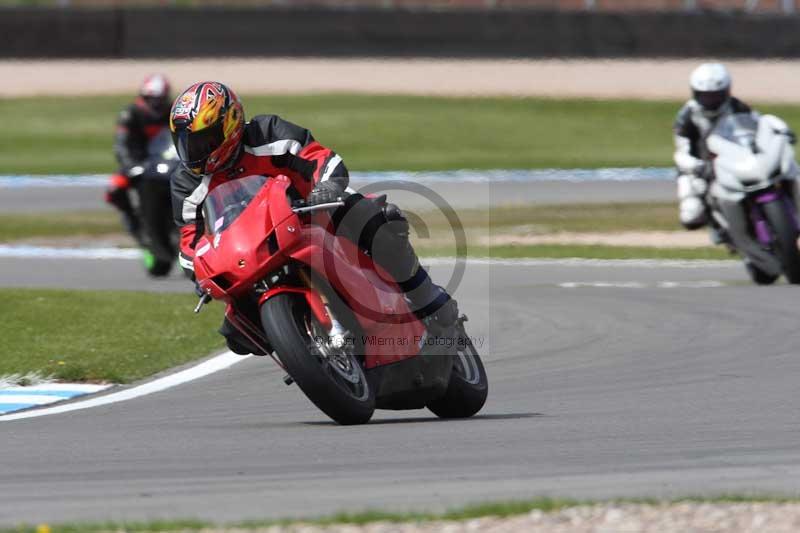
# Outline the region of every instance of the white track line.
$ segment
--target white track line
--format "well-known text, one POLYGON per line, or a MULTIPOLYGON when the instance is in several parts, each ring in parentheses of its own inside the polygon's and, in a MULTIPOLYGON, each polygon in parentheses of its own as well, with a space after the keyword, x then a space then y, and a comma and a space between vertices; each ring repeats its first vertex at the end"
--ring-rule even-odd
POLYGON ((703 280, 699 281, 673 281, 643 282, 628 282, 600 281, 586 282, 582 281, 558 283, 558 287, 571 289, 580 288, 614 288, 633 289, 656 288, 664 289, 683 288, 691 288, 695 289, 724 287, 724 283, 714 280, 703 280))
MULTIPOLYGON (((531 258, 505 259, 481 257, 465 257, 466 265, 507 266, 513 267, 542 266, 597 267, 665 268, 674 268, 689 269, 731 267, 740 268, 740 263, 733 260, 685 260, 653 259, 619 259, 553 258, 531 258)), ((457 260, 453 257, 434 257, 430 258, 422 257, 421 262, 426 266, 452 266, 457 260)))
MULTIPOLYGON (((504 259, 483 257, 465 257, 467 265, 523 267, 540 266, 597 267, 665 268, 678 268, 689 269, 726 267, 731 268, 740 268, 739 262, 731 260, 693 260, 629 259, 539 258, 504 259)), ((141 258, 141 253, 138 249, 122 248, 66 248, 0 245, 0 258, 76 259, 124 259, 137 260, 141 258)), ((453 265, 458 258, 452 257, 423 257, 422 261, 425 265, 438 266, 453 265)))
POLYGON ((141 259, 141 252, 139 249, 129 248, 98 247, 92 248, 65 248, 19 245, 0 245, 0 258, 24 258, 47 259, 91 259, 95 260, 110 259, 141 259))
POLYGON ((0 422, 39 417, 87 409, 125 401, 155 393, 198 379, 228 368, 250 357, 238 355, 231 352, 226 352, 187 369, 143 384, 135 387, 106 395, 95 397, 80 401, 27 411, 20 413, 0 416, 0 422))

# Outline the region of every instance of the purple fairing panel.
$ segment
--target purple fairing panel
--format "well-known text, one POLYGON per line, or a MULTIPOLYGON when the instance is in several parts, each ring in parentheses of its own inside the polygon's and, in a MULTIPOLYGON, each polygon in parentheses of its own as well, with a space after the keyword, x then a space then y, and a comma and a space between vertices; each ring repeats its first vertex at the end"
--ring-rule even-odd
POLYGON ((763 245, 767 246, 771 244, 772 240, 770 229, 766 221, 762 218, 754 219, 755 233, 758 241, 763 245))
POLYGON ((754 196, 753 201, 750 205, 750 218, 753 225, 755 236, 758 242, 766 247, 770 245, 772 241, 772 237, 770 229, 765 219, 760 205, 774 201, 780 197, 780 193, 774 189, 770 189, 754 196))
POLYGON ((770 189, 759 194, 755 196, 755 202, 759 204, 769 203, 776 200, 782 196, 780 192, 774 189, 770 189))
POLYGON ((795 228, 800 232, 800 222, 794 201, 791 196, 786 194, 780 190, 771 189, 763 192, 755 196, 750 208, 750 215, 756 237, 759 242, 766 246, 770 245, 772 241, 771 229, 765 219, 760 207, 760 205, 779 200, 781 201, 795 228))

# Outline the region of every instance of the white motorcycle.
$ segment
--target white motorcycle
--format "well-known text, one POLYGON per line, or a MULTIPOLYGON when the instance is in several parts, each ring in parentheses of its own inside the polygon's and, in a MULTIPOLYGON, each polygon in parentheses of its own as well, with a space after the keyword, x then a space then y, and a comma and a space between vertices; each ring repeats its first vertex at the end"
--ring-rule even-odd
POLYGON ((795 161, 794 135, 783 120, 771 115, 763 115, 757 120, 749 114, 734 114, 720 120, 706 139, 706 145, 713 158, 714 177, 708 195, 714 225, 728 245, 741 255, 752 280, 758 284, 772 284, 782 273, 790 283, 800 284, 800 253, 796 242, 800 234, 796 203, 796 182, 799 167, 795 161))

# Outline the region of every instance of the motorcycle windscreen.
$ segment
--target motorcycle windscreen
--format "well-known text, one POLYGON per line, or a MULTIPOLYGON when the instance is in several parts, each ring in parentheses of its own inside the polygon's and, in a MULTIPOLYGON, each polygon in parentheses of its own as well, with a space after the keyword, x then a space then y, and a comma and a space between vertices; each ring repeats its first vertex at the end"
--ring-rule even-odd
POLYGON ((203 205, 203 212, 207 234, 214 235, 221 233, 237 219, 264 185, 267 177, 254 175, 238 179, 231 180, 216 187, 208 194, 203 205))
POLYGON ((147 148, 147 154, 148 158, 158 158, 167 161, 176 161, 179 159, 177 151, 171 135, 169 129, 165 127, 149 140, 147 148))

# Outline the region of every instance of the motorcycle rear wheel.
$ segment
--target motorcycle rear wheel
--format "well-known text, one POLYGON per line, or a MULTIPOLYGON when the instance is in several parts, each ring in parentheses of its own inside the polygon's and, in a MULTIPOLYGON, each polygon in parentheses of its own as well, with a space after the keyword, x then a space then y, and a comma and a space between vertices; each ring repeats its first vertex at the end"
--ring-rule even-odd
POLYGON ((800 284, 800 252, 797 245, 798 232, 781 199, 763 204, 763 211, 769 225, 774 233, 774 240, 775 253, 783 268, 783 272, 789 283, 794 284, 800 284))
POLYGON ((291 377, 304 393, 316 406, 337 423, 344 425, 364 424, 370 420, 375 408, 375 391, 369 385, 362 366, 363 345, 357 333, 352 336, 352 344, 337 349, 330 345, 327 334, 313 315, 304 297, 296 294, 285 293, 276 295, 264 302, 260 310, 262 325, 272 346, 291 377))
POLYGON ((468 418, 479 412, 485 403, 488 392, 488 379, 481 358, 461 324, 458 328, 458 334, 460 341, 454 361, 449 384, 445 394, 427 405, 428 409, 441 418, 468 418))

